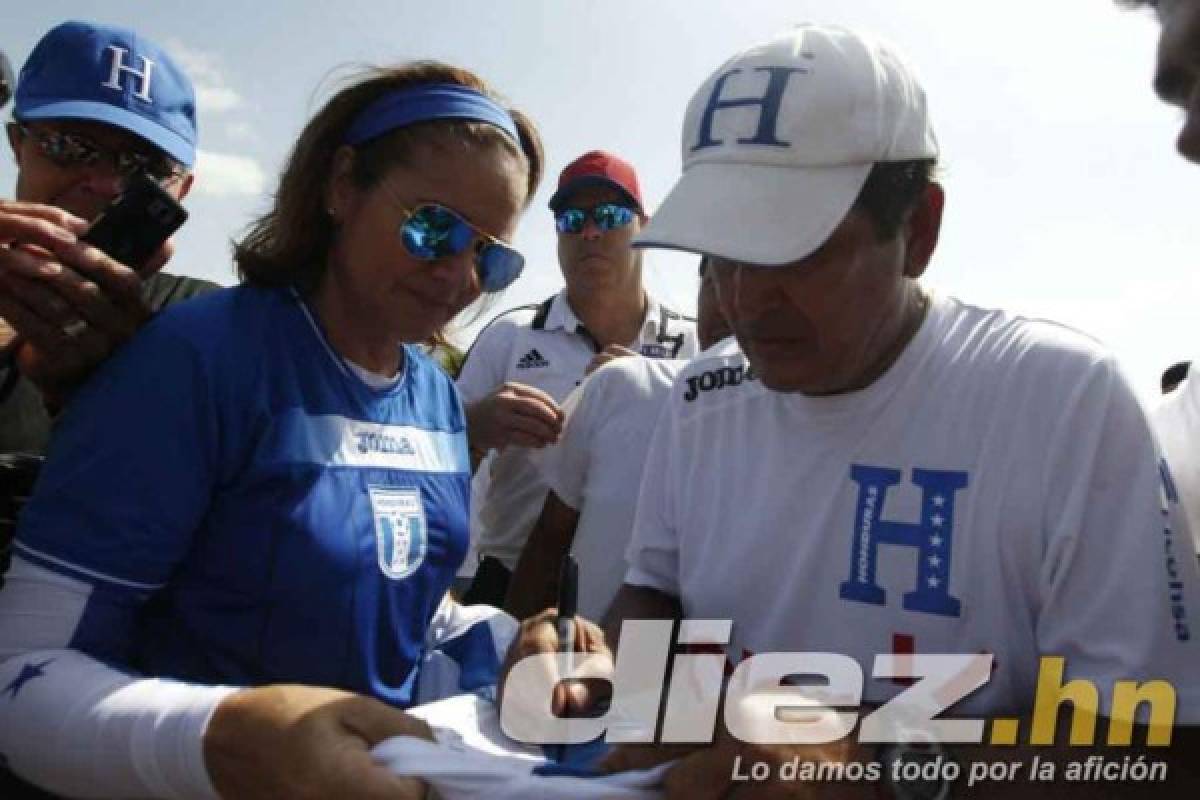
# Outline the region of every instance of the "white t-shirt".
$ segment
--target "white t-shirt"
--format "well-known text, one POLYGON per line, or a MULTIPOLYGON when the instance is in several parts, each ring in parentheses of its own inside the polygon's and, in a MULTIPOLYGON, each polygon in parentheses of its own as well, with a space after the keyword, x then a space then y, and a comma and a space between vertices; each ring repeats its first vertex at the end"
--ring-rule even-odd
POLYGON ((1066 676, 1091 678, 1109 698, 1109 680, 1168 678, 1178 690, 1179 722, 1200 722, 1200 600, 1196 564, 1176 503, 1165 504, 1160 459, 1144 413, 1112 359, 1094 341, 1063 327, 937 298, 917 335, 887 373, 865 390, 825 398, 769 391, 752 376, 740 354, 699 358, 682 371, 658 423, 645 468, 626 581, 678 596, 687 618, 733 620, 730 660, 761 652, 823 652, 851 656, 864 668, 864 703, 884 702, 904 688, 890 679, 871 679, 876 654, 995 654, 992 679, 951 712, 1024 712, 1032 706, 1041 654, 1066 657, 1066 676))
POLYGON ((1186 514, 1197 549, 1200 550, 1200 379, 1193 374, 1162 400, 1152 413, 1152 422, 1167 459, 1186 514))
POLYGON ((579 565, 578 613, 594 621, 601 618, 621 585, 626 569, 624 553, 631 535, 644 462, 655 425, 673 381, 687 361, 632 358, 619 358, 593 373, 563 404, 567 419, 560 441, 537 454, 534 459, 546 483, 564 503, 580 513, 571 550, 579 565))
MULTIPOLYGON (((522 308, 501 315, 481 332, 468 353, 457 383, 465 404, 478 402, 508 380, 540 388, 560 403, 584 379, 586 366, 597 353, 594 339, 570 308, 564 290, 541 305, 522 308)), ((510 569, 514 568, 523 546, 545 500, 546 488, 530 459, 529 448, 510 447, 490 458, 490 486, 485 496, 472 496, 472 503, 479 506, 478 548, 480 555, 497 557, 510 569)), ((647 315, 637 338, 629 348, 651 358, 692 358, 698 353, 694 321, 676 314, 649 297, 647 315)))

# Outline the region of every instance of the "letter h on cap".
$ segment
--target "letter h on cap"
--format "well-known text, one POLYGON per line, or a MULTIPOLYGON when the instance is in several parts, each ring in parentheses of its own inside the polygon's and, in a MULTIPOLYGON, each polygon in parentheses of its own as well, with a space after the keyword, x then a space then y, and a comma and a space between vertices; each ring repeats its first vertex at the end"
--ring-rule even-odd
POLYGON ((121 72, 126 72, 141 79, 139 91, 135 92, 136 96, 148 103, 152 102, 150 91, 151 78, 154 62, 144 56, 139 56, 142 62, 143 68, 141 72, 124 63, 128 50, 110 44, 107 48, 112 57, 112 65, 109 80, 101 85, 119 91, 123 88, 120 82, 121 72))
POLYGON ((733 69, 721 75, 716 81, 701 119, 697 143, 691 148, 692 152, 723 144, 723 140, 712 139, 713 118, 718 110, 748 106, 761 106, 759 124, 754 137, 737 139, 738 144, 755 144, 779 147, 791 147, 790 143, 779 140, 776 135, 777 122, 781 103, 791 75, 795 73, 807 74, 810 70, 800 67, 757 67, 754 71, 768 73, 769 77, 765 93, 760 97, 748 97, 725 99, 721 97, 727 80, 734 75, 742 73, 742 69, 733 69))

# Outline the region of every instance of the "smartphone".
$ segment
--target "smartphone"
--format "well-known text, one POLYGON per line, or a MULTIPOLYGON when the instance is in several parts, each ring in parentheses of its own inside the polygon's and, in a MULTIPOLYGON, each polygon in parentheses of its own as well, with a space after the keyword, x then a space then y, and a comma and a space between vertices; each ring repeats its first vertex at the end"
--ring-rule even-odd
POLYGON ((140 270, 171 234, 181 226, 188 215, 173 197, 147 176, 139 175, 129 180, 124 191, 96 218, 81 239, 96 247, 115 260, 135 270, 140 270))

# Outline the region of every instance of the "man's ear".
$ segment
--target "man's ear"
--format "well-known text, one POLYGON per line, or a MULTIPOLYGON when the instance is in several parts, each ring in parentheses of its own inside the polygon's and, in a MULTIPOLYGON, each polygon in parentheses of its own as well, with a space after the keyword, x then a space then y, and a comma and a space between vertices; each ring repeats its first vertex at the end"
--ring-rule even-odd
POLYGON ((906 239, 906 257, 904 269, 905 276, 916 279, 922 275, 929 263, 938 243, 944 206, 945 196, 944 191, 940 184, 931 182, 913 210, 905 224, 904 231, 906 239))
POLYGON ((176 200, 182 201, 190 191, 194 183, 195 176, 193 172, 188 172, 181 180, 176 200))
POLYGON ((14 161, 18 171, 21 167, 20 146, 22 138, 22 132, 16 123, 11 123, 5 126, 8 140, 13 153, 14 161))
POLYGON ((343 145, 335 152, 326 190, 326 210, 335 223, 343 219, 350 208, 357 193, 352 176, 355 154, 351 147, 343 145))

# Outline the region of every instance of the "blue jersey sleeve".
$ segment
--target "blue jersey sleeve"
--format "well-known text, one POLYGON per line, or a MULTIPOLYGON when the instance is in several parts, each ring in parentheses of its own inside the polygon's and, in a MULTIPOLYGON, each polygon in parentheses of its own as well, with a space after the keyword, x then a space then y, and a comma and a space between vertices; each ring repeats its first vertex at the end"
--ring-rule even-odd
POLYGON ((93 596, 77 635, 85 639, 72 644, 103 659, 120 661, 136 608, 156 589, 164 585, 189 548, 209 503, 216 477, 220 435, 209 372, 198 349, 159 318, 105 364, 75 396, 57 426, 43 471, 21 519, 14 548, 27 561, 92 584, 93 596))

